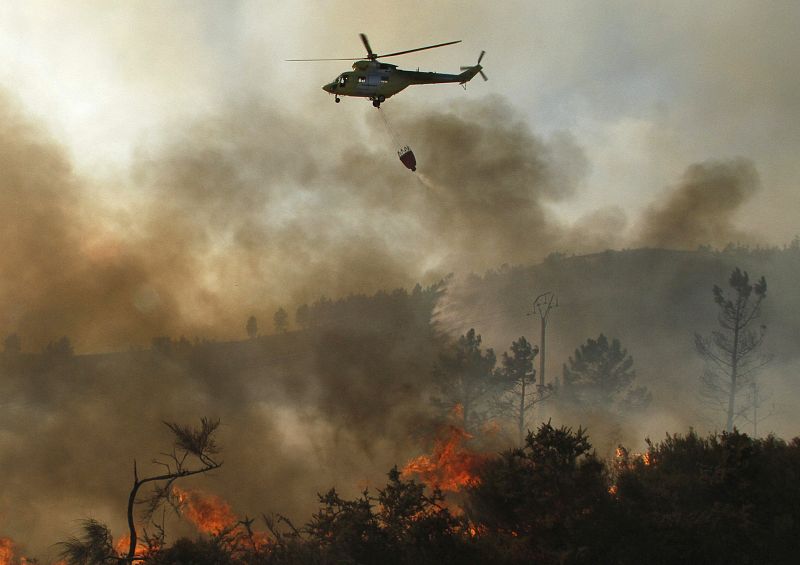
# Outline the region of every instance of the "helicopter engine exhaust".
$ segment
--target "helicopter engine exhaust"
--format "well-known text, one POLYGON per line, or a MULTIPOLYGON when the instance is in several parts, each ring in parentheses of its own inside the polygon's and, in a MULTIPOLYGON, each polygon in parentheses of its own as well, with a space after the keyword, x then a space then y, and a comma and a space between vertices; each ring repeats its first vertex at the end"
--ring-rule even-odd
POLYGON ((415 156, 413 152, 409 146, 404 146, 398 153, 399 158, 402 163, 409 169, 413 172, 416 171, 416 160, 415 156))

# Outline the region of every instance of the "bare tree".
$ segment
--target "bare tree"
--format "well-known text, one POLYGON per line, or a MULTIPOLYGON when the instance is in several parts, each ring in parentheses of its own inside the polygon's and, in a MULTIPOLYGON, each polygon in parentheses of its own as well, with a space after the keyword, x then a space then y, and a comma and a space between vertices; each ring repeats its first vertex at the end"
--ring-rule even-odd
POLYGON ((759 424, 781 412, 780 406, 773 401, 771 393, 763 393, 761 385, 757 380, 751 380, 747 394, 747 400, 745 406, 749 409, 741 411, 741 415, 744 420, 753 426, 752 437, 759 438, 759 424), (761 409, 763 404, 765 409, 761 409))
POLYGON ((726 414, 726 431, 731 432, 737 419, 746 414, 757 400, 757 395, 739 395, 747 388, 752 388, 758 370, 768 362, 769 358, 759 352, 767 326, 761 325, 756 329, 752 327, 760 314, 761 303, 766 296, 767 284, 763 276, 754 284, 750 283, 748 273, 737 268, 730 274, 729 283, 735 294, 729 298, 718 285, 713 285, 714 300, 719 309, 717 318, 720 329, 712 331, 710 336, 695 335, 695 344, 699 353, 706 361, 706 369, 701 377, 701 397, 707 402, 717 407, 726 414))
MULTIPOLYGON (((165 470, 161 473, 140 478, 136 461, 134 460, 134 481, 128 498, 127 515, 130 540, 127 556, 118 556, 112 546, 110 533, 105 525, 92 519, 87 520, 83 523, 84 535, 82 539, 74 538, 62 543, 61 557, 70 565, 123 564, 145 559, 136 555, 138 539, 134 509, 136 504, 145 504, 145 521, 151 521, 154 513, 165 503, 171 504, 177 508, 172 489, 173 483, 179 479, 208 472, 220 467, 222 463, 213 457, 220 451, 213 436, 220 422, 202 418, 200 428, 165 422, 175 437, 172 450, 153 462, 165 470), (140 488, 151 482, 154 487, 153 492, 143 500, 138 497, 140 488)), ((163 527, 155 525, 161 532, 163 538, 163 527)))

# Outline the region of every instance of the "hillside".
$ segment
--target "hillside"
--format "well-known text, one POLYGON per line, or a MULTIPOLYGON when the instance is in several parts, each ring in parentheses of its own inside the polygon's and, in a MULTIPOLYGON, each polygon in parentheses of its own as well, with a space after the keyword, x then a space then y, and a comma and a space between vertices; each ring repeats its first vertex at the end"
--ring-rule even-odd
MULTIPOLYGON (((0 523, 3 533, 39 549, 68 536, 74 520, 90 513, 119 532, 124 526, 123 509, 134 457, 143 465, 166 444, 168 433, 161 421, 193 422, 203 415, 221 419, 225 466, 212 477, 197 480, 198 487, 220 494, 241 514, 278 510, 294 515, 307 515, 316 502, 312 495, 335 484, 354 494, 358 484, 380 484, 386 470, 426 450, 439 415, 429 402, 437 387, 431 370, 450 341, 473 327, 499 355, 521 334, 538 343, 538 321, 526 315, 535 296, 545 291, 556 291, 560 302, 548 325, 547 381, 560 377, 560 366, 578 345, 601 333, 618 338, 633 357, 638 382, 652 390, 653 402, 644 417, 602 423, 591 415, 568 424, 588 425, 601 455, 620 440, 640 447, 646 434, 660 439, 666 431, 719 429, 721 419, 704 411, 696 400, 697 378, 703 366, 693 347, 693 331, 708 333, 715 325, 716 310, 711 295, 712 284, 724 286, 734 265, 767 278, 768 290, 761 321, 768 326, 765 347, 775 358, 762 377, 777 411, 762 427, 786 438, 797 435, 798 365, 800 250, 795 245, 783 250, 675 251, 640 249, 571 257, 554 255, 539 265, 501 268, 479 276, 455 277, 431 288, 320 300, 300 307, 302 328, 295 322, 290 332, 230 342, 159 338, 152 349, 97 355, 10 353, 2 355, 0 443, 6 486, 0 494, 0 516, 15 508, 14 521, 0 523)), ((546 407, 548 418, 561 419, 557 398, 546 407)))

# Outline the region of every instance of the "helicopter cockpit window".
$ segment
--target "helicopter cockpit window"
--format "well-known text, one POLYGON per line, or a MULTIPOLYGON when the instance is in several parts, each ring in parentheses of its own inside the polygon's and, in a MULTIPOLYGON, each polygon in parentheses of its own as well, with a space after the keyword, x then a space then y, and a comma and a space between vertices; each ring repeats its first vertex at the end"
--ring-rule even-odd
POLYGON ((347 81, 347 76, 343 74, 339 77, 338 82, 339 86, 345 86, 347 81))

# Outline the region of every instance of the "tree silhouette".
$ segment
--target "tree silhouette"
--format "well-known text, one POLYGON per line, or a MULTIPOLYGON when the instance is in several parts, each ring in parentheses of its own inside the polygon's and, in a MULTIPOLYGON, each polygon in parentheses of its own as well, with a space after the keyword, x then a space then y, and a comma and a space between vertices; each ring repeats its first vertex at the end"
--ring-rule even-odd
POLYGON ((295 321, 297 326, 303 329, 307 329, 310 327, 311 323, 310 315, 309 311, 310 311, 308 304, 302 304, 296 309, 295 316, 295 321))
POLYGON ((442 353, 434 369, 434 375, 441 397, 434 399, 435 403, 453 413, 460 414, 463 428, 468 431, 475 430, 486 415, 486 402, 497 389, 499 381, 492 377, 496 359, 493 349, 481 350, 481 336, 476 334, 474 328, 465 333, 449 349, 442 353))
POLYGON ((46 357, 56 360, 63 360, 71 358, 74 356, 74 350, 69 337, 63 336, 57 340, 49 342, 43 352, 46 357))
POLYGON ((548 385, 540 390, 535 386, 536 380, 536 372, 533 366, 534 360, 539 352, 539 348, 530 344, 523 336, 511 344, 511 355, 504 351, 502 358, 502 366, 497 372, 501 385, 505 390, 500 399, 501 410, 510 416, 517 428, 519 444, 523 443, 528 427, 528 418, 535 405, 549 395, 553 388, 548 385))
POLYGON ((4 353, 8 355, 15 355, 21 353, 21 340, 18 334, 12 333, 7 336, 4 341, 4 353))
POLYGON ((288 323, 289 317, 286 311, 281 307, 274 313, 273 320, 276 333, 284 333, 288 331, 288 323))
POLYGON ((202 417, 200 428, 164 422, 174 435, 174 440, 172 452, 164 455, 164 460, 153 460, 156 464, 163 468, 164 472, 140 478, 137 464, 134 459, 134 481, 128 498, 127 515, 130 542, 127 554, 123 556, 117 555, 112 546, 110 533, 105 525, 89 518, 83 523, 84 535, 82 539, 74 538, 61 544, 61 557, 69 565, 101 565, 107 563, 131 563, 145 559, 136 555, 138 536, 134 511, 136 504, 143 504, 145 508, 145 520, 150 521, 154 513, 165 503, 176 505, 172 485, 179 479, 208 472, 220 467, 223 463, 213 458, 220 451, 213 436, 220 423, 202 417), (154 488, 152 493, 142 500, 138 496, 140 488, 147 484, 152 484, 154 488))
POLYGON ((463 559, 465 549, 461 535, 465 524, 447 509, 441 492, 436 489, 426 495, 426 486, 413 480, 405 480, 395 466, 389 473, 389 481, 384 489, 378 489, 378 497, 371 496, 365 489, 358 498, 351 500, 342 498, 334 488, 319 496, 320 508, 308 524, 297 533, 302 536, 307 548, 317 554, 316 559, 306 554, 305 559, 287 559, 285 563, 350 563, 388 565, 414 563, 418 565, 475 562, 463 559))
POLYGON ((626 534, 613 545, 619 554, 607 563, 707 563, 711 564, 752 563, 788 564, 797 562, 797 540, 800 535, 800 483, 796 480, 800 466, 800 439, 787 443, 772 436, 757 440, 735 430, 702 437, 691 431, 687 434, 668 434, 662 442, 649 442, 646 454, 627 461, 617 479, 617 516, 616 531, 626 534))
POLYGON ((589 338, 585 344, 581 345, 563 366, 562 394, 568 403, 582 407, 594 406, 609 409, 618 403, 620 408, 645 408, 649 403, 652 397, 645 387, 632 387, 636 374, 633 368, 633 359, 616 338, 609 342, 607 337, 601 333, 596 340, 589 338))
POLYGON ((258 334, 258 326, 256 317, 252 314, 248 319, 246 325, 246 330, 247 334, 250 339, 255 339, 258 334))
POLYGON ((115 554, 111 533, 106 525, 93 519, 87 519, 82 522, 83 534, 81 538, 74 537, 67 541, 61 543, 62 548, 60 554, 61 558, 69 565, 102 565, 119 563, 124 562, 115 554))
POLYGON ((701 398, 726 413, 726 431, 731 432, 737 419, 750 409, 757 397, 751 395, 750 400, 740 393, 753 384, 758 370, 768 362, 769 358, 759 353, 764 337, 766 326, 762 325, 756 330, 751 327, 759 317, 761 304, 766 295, 767 285, 763 276, 754 284, 750 283, 748 273, 736 267, 730 275, 729 284, 733 291, 733 297, 726 296, 719 286, 713 285, 714 302, 719 306, 717 319, 720 329, 713 331, 710 336, 695 335, 696 349, 706 361, 706 369, 701 377, 701 398))
POLYGON ((511 449, 488 461, 479 472, 480 481, 468 489, 467 515, 498 548, 507 544, 516 548, 516 556, 508 563, 587 563, 600 562, 585 554, 580 561, 576 555, 588 539, 600 539, 608 525, 603 516, 609 501, 606 469, 602 461, 598 459, 585 432, 565 427, 556 428, 548 422, 543 424, 534 432, 529 432, 522 448, 511 449))

